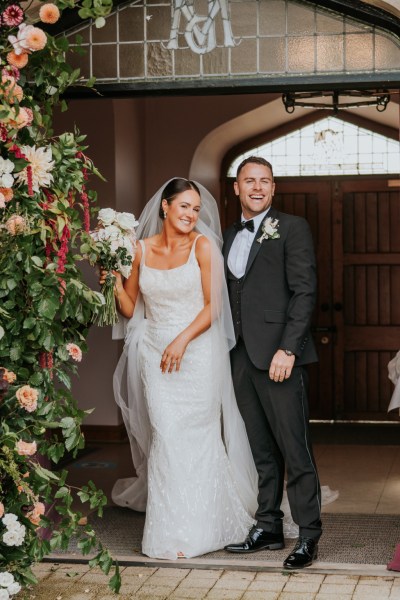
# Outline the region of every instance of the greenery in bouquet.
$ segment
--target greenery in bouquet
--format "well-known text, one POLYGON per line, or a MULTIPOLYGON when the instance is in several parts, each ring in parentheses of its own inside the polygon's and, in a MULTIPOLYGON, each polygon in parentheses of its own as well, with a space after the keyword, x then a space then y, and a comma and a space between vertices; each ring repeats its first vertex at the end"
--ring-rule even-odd
MULTIPOLYGON (((56 468, 66 451, 75 456, 84 443, 81 425, 86 413, 79 409, 71 393, 71 377, 76 371, 83 352, 87 350, 86 338, 91 322, 104 303, 104 296, 86 286, 78 266, 81 256, 76 252, 83 231, 89 232, 91 211, 97 195, 87 187, 90 175, 100 175, 85 153, 84 136, 75 131, 54 137, 52 129, 52 111, 69 85, 81 83, 79 72, 64 62, 69 42, 62 36, 54 38, 47 32, 65 8, 77 8, 83 18, 90 17, 101 20, 111 9, 111 0, 60 0, 54 3, 37 2, 41 24, 31 20, 27 12, 29 4, 0 0, 0 387, 0 600, 10 598, 22 587, 35 582, 30 566, 57 548, 66 549, 72 536, 76 536, 78 545, 83 554, 95 554, 90 565, 98 565, 108 574, 114 562, 108 551, 97 539, 91 525, 81 525, 83 514, 74 508, 74 496, 101 515, 107 500, 92 482, 80 489, 74 489, 67 483, 67 472, 56 468), (48 26, 45 33, 42 22, 48 26)), ((117 564, 109 585, 117 592, 121 583, 117 564)))
POLYGON ((100 209, 98 216, 98 226, 86 236, 86 241, 81 247, 81 252, 88 257, 92 264, 97 264, 107 272, 106 278, 101 290, 106 302, 94 316, 93 320, 98 326, 113 325, 118 322, 114 293, 115 276, 112 272, 119 272, 125 278, 129 278, 136 251, 136 228, 139 224, 132 213, 118 212, 110 208, 100 209))

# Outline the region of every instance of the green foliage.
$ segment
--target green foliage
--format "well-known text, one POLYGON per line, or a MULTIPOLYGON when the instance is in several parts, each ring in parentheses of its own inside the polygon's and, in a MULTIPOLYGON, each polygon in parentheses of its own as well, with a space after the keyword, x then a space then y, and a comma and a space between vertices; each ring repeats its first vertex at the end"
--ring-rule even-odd
MULTIPOLYGON (((86 286, 78 265, 82 257, 76 250, 83 243, 82 232, 88 230, 90 210, 95 210, 96 194, 87 189, 89 175, 101 176, 86 154, 85 137, 76 131, 52 137, 52 114, 55 106, 66 108, 59 99, 68 86, 81 83, 80 73, 65 61, 69 45, 65 37, 55 38, 47 34, 42 49, 29 44, 29 40, 20 36, 21 28, 31 25, 24 14, 20 22, 7 21, 7 9, 14 3, 8 0, 0 3, 1 28, 0 41, 2 76, 0 83, 0 419, 0 515, 15 515, 0 520, 0 572, 8 572, 23 586, 37 582, 29 567, 57 548, 65 549, 74 535, 83 554, 95 553, 89 564, 97 565, 108 575, 114 563, 108 551, 97 539, 91 527, 81 525, 83 514, 74 508, 73 498, 77 497, 100 516, 107 501, 105 495, 91 482, 79 490, 68 485, 66 470, 57 471, 56 466, 67 451, 74 456, 85 445, 81 427, 86 412, 79 409, 71 393, 71 377, 77 370, 76 362, 87 349, 86 340, 90 324, 104 302, 104 296, 86 286), (27 62, 19 71, 12 67, 25 53, 27 62), (18 537, 7 536, 14 527, 18 537)), ((112 0, 55 0, 59 9, 74 8, 82 18, 102 18, 112 9, 112 0)), ((119 569, 116 562, 110 588, 118 592, 120 585, 119 569)))

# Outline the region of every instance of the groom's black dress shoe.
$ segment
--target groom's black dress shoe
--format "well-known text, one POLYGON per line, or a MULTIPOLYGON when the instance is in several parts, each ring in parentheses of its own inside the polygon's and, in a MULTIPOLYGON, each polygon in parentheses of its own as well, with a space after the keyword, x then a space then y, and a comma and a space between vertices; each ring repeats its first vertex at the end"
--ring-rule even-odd
POLYGON ((264 531, 263 529, 253 526, 244 542, 237 544, 232 544, 225 546, 225 550, 235 553, 250 553, 265 549, 274 550, 282 549, 284 546, 284 540, 283 535, 264 531))
POLYGON ((318 551, 318 544, 317 540, 311 538, 299 537, 298 541, 289 556, 284 560, 283 566, 287 569, 299 569, 312 565, 313 560, 317 559, 318 551))

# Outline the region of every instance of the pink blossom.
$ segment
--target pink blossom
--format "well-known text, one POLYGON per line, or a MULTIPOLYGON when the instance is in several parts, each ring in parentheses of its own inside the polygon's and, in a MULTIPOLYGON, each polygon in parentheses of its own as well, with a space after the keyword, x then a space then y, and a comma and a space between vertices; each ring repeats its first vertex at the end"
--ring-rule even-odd
POLYGON ((31 523, 35 525, 39 525, 41 517, 41 515, 44 515, 45 511, 45 505, 41 502, 36 502, 32 510, 27 513, 26 516, 30 521, 31 523))
POLYGON ((24 218, 20 215, 13 214, 10 218, 9 218, 5 224, 5 226, 8 231, 11 235, 16 235, 24 231, 26 227, 26 223, 24 218))
POLYGON ((12 44, 15 54, 19 55, 23 53, 35 51, 44 48, 47 42, 46 34, 40 29, 33 26, 23 23, 19 26, 19 30, 16 37, 12 35, 8 36, 8 41, 12 44))
POLYGON ((37 407, 37 402, 39 394, 36 389, 32 388, 28 385, 25 385, 17 390, 16 395, 18 401, 21 407, 25 409, 28 412, 33 412, 37 407))
POLYGON ((34 441, 30 443, 28 442, 24 442, 23 440, 19 440, 16 445, 16 449, 18 454, 21 456, 31 456, 35 454, 37 450, 37 445, 35 441, 34 441))
POLYGON ((0 504, 0 518, 2 518, 4 516, 5 510, 4 504, 1 501, 0 504))
POLYGON ((5 10, 2 15, 2 19, 3 23, 10 27, 14 27, 19 25, 22 23, 24 16, 23 10, 17 5, 9 5, 5 10))
POLYGON ((82 350, 76 344, 72 343, 67 343, 66 348, 69 354, 72 358, 74 360, 79 363, 82 359, 82 350))

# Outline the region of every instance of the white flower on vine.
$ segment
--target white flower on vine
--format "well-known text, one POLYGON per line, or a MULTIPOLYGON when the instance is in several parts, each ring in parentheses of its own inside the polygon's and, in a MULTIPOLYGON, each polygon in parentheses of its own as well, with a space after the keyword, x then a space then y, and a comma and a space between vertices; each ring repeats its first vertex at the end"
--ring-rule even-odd
POLYGON ((0 591, 0 600, 9 600, 10 596, 8 590, 4 588, 1 588, 0 591))
MULTIPOLYGON (((52 159, 51 147, 43 147, 37 148, 34 146, 22 146, 21 150, 29 162, 32 170, 32 187, 35 192, 39 192, 41 187, 48 187, 54 179, 51 173, 54 166, 54 162, 52 159)), ((18 181, 28 184, 28 179, 27 170, 26 168, 18 174, 18 181)))
POLYGON ((0 187, 5 187, 9 188, 13 186, 14 180, 12 173, 15 166, 13 162, 8 159, 4 159, 3 157, 0 157, 0 187))
POLYGON ((12 574, 8 572, 3 572, 1 573, 0 574, 0 586, 8 588, 13 582, 14 584, 14 578, 12 574))

